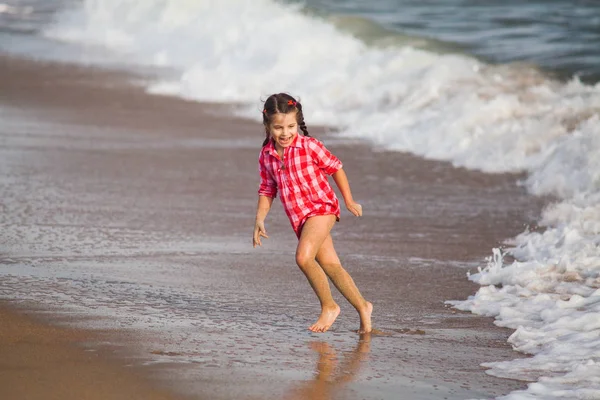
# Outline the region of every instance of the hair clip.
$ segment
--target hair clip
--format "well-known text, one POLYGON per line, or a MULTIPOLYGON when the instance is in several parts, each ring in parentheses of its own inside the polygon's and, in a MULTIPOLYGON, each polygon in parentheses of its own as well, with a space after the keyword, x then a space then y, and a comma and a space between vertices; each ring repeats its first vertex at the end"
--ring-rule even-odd
POLYGON ((264 108, 262 112, 265 114, 267 113, 266 107, 265 110, 264 108))
POLYGON ((297 104, 297 102, 293 100, 288 100, 287 104, 291 106, 293 105, 294 106, 298 105, 297 104))

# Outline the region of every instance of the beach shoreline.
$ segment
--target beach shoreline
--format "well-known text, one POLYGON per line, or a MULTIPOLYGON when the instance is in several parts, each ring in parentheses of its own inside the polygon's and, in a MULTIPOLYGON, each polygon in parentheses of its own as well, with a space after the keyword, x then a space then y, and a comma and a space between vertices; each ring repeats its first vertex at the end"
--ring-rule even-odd
MULTIPOLYGON (((350 389, 352 396, 394 398, 394 389, 410 388, 406 395, 416 399, 481 397, 498 396, 523 387, 525 383, 487 376, 479 363, 521 357, 505 343, 510 331, 493 326, 493 320, 450 309, 443 301, 461 299, 475 292, 477 286, 466 279, 466 269, 455 264, 473 265, 503 240, 513 236, 535 217, 541 205, 514 185, 515 176, 491 175, 453 168, 448 164, 387 152, 374 153, 367 144, 337 138, 318 128, 316 136, 326 138, 344 162, 357 197, 370 213, 358 221, 345 214, 334 233, 335 244, 364 292, 375 305, 375 326, 388 333, 367 343, 351 331, 357 322, 346 305, 333 331, 320 337, 294 336, 309 368, 289 377, 259 370, 247 358, 230 355, 238 364, 229 364, 194 370, 194 364, 182 366, 189 375, 162 374, 160 390, 140 382, 136 376, 119 386, 140 390, 125 398, 178 398, 162 392, 164 386, 178 395, 201 399, 203 387, 212 399, 236 398, 243 392, 250 398, 308 398, 306 393, 336 396, 350 389), (349 354, 349 364, 362 366, 342 389, 311 378, 316 366, 326 364, 338 340, 343 342, 336 355, 349 354), (390 206, 399 190, 404 195, 400 212, 390 206), (475 211, 459 208, 465 198, 472 202, 475 211), (431 213, 447 216, 445 221, 427 218, 431 213), (309 383, 309 389, 295 390, 299 382, 309 383), (255 387, 271 381, 270 390, 255 387)), ((117 220, 129 228, 191 238, 190 242, 209 235, 225 239, 225 248, 207 239, 209 249, 128 255, 127 262, 143 257, 168 263, 195 263, 195 276, 210 299, 232 292, 241 293, 238 303, 259 304, 262 296, 270 292, 291 297, 275 305, 294 317, 285 320, 285 329, 301 330, 316 310, 310 291, 295 269, 275 270, 270 264, 292 264, 294 236, 277 205, 268 218, 269 228, 281 238, 271 240, 261 253, 250 253, 250 238, 255 198, 254 164, 262 137, 258 123, 224 115, 227 106, 202 104, 146 94, 126 72, 0 57, 1 106, 39 118, 39 126, 51 120, 54 126, 78 127, 74 133, 20 135, 7 130, 2 133, 4 154, 36 153, 46 164, 34 171, 17 156, 9 159, 15 172, 4 189, 11 192, 11 203, 4 206, 11 213, 13 204, 30 201, 14 190, 24 180, 41 176, 63 190, 71 208, 55 203, 43 206, 52 212, 36 213, 35 206, 2 222, 21 232, 33 225, 62 227, 73 218, 86 229, 117 220), (78 207, 78 195, 87 194, 91 189, 99 198, 78 207), (226 140, 236 141, 235 155, 219 147, 226 140), (219 260, 221 272, 215 272, 206 259, 219 260), (129 204, 132 186, 137 190, 134 211, 129 204), (212 167, 218 164, 224 179, 214 178, 212 167), (294 309, 286 305, 297 301, 311 304, 294 309), (101 190, 93 186, 99 178, 107 178, 101 190), (216 194, 207 193, 205 188, 216 186, 216 194), (147 204, 138 200, 150 196, 147 204), (239 267, 241 254, 245 268, 239 267)), ((90 339, 77 328, 53 328, 53 316, 34 323, 12 311, 10 286, 20 278, 8 270, 10 264, 60 265, 63 259, 68 262, 108 264, 102 249, 92 247, 75 256, 69 244, 52 251, 13 236, 2 253, 0 291, 3 302, 0 314, 16 332, 1 333, 7 353, 5 367, 7 383, 20 373, 22 390, 37 364, 24 355, 46 345, 49 356, 63 354, 107 369, 98 380, 80 382, 84 391, 101 383, 110 386, 121 374, 123 363, 89 361, 88 353, 71 349, 70 343, 90 339), (17 365, 25 365, 25 373, 9 371, 17 365), (52 329, 56 341, 42 342, 52 329)), ((282 343, 273 342, 269 359, 283 365, 297 362, 282 343)), ((222 334, 241 344, 249 337, 244 325, 246 319, 259 318, 250 314, 222 334)), ((169 358, 178 342, 149 347, 157 354, 169 358)), ((67 399, 56 387, 41 386, 30 398, 42 394, 67 399)), ((11 398, 15 386, 0 384, 0 396, 11 398)), ((154 375, 181 366, 167 363, 152 369, 154 375)), ((207 341, 201 345, 222 354, 221 345, 207 341)), ((62 385, 76 385, 66 374, 62 385)), ((40 376, 53 372, 49 363, 40 376)))

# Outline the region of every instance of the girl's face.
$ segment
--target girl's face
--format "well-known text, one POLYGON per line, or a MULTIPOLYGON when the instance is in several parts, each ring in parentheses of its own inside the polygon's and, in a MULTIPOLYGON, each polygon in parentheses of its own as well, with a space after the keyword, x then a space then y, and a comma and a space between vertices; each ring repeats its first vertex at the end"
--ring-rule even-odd
POLYGON ((271 136, 274 140, 277 150, 282 150, 291 145, 291 144, 298 134, 298 126, 296 118, 297 111, 293 111, 285 114, 281 113, 278 113, 271 116, 271 122, 268 128, 271 136))

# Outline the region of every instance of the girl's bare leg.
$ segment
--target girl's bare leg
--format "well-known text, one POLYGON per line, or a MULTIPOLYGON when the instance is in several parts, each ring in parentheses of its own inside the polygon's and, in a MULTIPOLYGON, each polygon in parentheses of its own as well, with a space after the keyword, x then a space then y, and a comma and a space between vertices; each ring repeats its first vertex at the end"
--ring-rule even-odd
POLYGON ((305 275, 316 294, 320 302, 322 311, 318 320, 308 329, 314 332, 324 332, 329 329, 339 314, 340 308, 334 300, 332 296, 328 280, 323 268, 316 261, 316 256, 324 241, 329 235, 329 233, 336 219, 334 215, 327 215, 323 216, 314 216, 309 218, 304 225, 299 240, 296 252, 296 261, 299 267, 305 275))
POLYGON ((360 324, 359 333, 365 333, 371 332, 372 328, 371 324, 372 304, 364 299, 349 273, 343 268, 333 245, 332 237, 329 233, 320 248, 317 254, 316 259, 326 274, 331 280, 340 292, 358 312, 360 317, 360 324))

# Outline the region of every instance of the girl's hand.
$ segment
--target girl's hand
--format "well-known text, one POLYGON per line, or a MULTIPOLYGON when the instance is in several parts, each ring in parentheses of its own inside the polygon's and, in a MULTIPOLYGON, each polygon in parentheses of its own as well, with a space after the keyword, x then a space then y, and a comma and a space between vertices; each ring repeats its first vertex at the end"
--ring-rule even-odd
POLYGON ((351 202, 346 204, 347 208, 353 215, 358 216, 356 217, 362 216, 362 207, 360 204, 353 202, 351 202))
POLYGON ((260 246, 262 245, 260 237, 262 236, 263 237, 268 238, 265 227, 264 226, 264 222, 262 221, 256 221, 254 229, 253 238, 253 247, 260 246))

